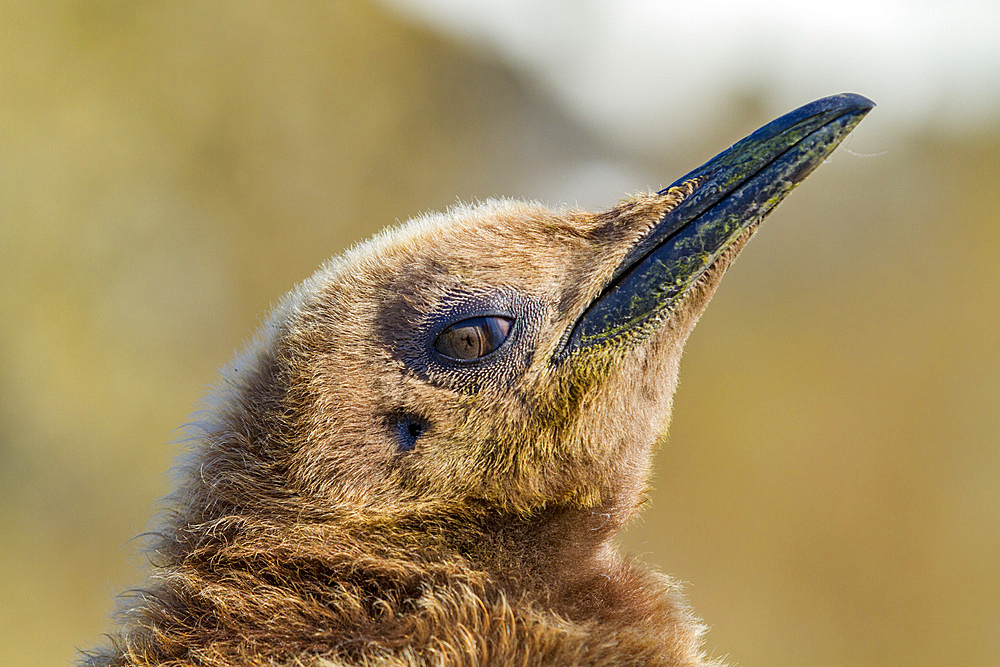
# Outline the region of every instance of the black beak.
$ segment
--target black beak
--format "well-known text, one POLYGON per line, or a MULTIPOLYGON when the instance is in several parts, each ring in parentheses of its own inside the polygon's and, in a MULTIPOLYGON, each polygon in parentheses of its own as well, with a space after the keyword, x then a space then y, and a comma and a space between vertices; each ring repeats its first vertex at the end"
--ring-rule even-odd
POLYGON ((792 189, 817 167, 875 105, 871 100, 857 94, 844 94, 816 100, 771 122, 658 193, 663 194, 684 183, 696 183, 693 192, 667 214, 627 255, 614 272, 600 295, 583 312, 567 336, 563 355, 588 347, 625 338, 644 337, 666 319, 679 299, 744 231, 760 222, 792 189))

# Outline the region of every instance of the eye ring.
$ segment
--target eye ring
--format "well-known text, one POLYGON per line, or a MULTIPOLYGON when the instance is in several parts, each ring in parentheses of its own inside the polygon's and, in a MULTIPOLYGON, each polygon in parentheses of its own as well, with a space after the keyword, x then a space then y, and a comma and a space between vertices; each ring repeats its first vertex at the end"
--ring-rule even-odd
POLYGON ((450 361, 467 362, 475 361, 487 357, 501 347, 508 339, 513 328, 514 319, 506 316, 489 315, 463 319, 448 326, 437 335, 433 343, 434 349, 443 357, 450 361))

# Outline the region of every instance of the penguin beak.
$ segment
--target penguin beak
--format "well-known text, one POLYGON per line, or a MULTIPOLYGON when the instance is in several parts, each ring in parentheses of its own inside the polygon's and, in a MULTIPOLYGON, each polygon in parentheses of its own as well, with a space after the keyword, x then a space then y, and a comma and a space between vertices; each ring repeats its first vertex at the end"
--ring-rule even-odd
POLYGON ((820 99, 781 116, 681 178, 657 194, 664 195, 682 184, 694 185, 693 191, 669 212, 626 254, 597 298, 581 313, 565 339, 564 356, 593 346, 635 336, 642 338, 663 323, 683 296, 736 240, 757 224, 834 150, 875 104, 870 100, 857 94, 844 94, 820 99))

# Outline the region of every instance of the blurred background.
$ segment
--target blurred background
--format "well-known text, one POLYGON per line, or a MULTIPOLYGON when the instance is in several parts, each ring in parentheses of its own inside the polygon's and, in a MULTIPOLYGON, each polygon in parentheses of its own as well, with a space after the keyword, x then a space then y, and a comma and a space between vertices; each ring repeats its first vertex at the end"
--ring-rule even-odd
POLYGON ((708 649, 738 665, 1000 665, 1000 15, 995 2, 839 0, 835 5, 764 1, 752 4, 601 1, 346 0, 334 3, 220 2, 24 2, 0 3, 0 666, 65 664, 107 629, 114 594, 138 582, 143 561, 130 539, 143 530, 166 486, 183 425, 222 365, 278 298, 328 257, 394 221, 464 200, 505 195, 607 208, 627 193, 662 187, 773 117, 817 97, 851 90, 880 104, 830 160, 774 214, 732 270, 688 345, 671 433, 658 455, 652 506, 623 539, 626 548, 684 581, 696 611, 711 625, 708 649))

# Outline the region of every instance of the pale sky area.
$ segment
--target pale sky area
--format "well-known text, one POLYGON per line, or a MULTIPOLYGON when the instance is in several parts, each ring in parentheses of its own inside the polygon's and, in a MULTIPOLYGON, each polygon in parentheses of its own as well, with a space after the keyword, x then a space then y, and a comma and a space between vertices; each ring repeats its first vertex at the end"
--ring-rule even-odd
MULTIPOLYGON (((931 0, 841 0, 825 3, 779 0, 744 3, 723 0, 694 3, 624 0, 384 0, 412 18, 494 54, 522 72, 584 123, 632 147, 665 145, 678 140, 677 125, 686 124, 692 137, 709 130, 738 93, 764 94, 765 111, 774 115, 824 95, 848 91, 866 94, 879 104, 879 133, 893 130, 919 132, 933 125, 951 133, 982 129, 1000 118, 1000 2, 993 0, 938 2, 931 0)), ((877 150, 881 147, 865 142, 866 127, 860 127, 855 148, 877 150)))

